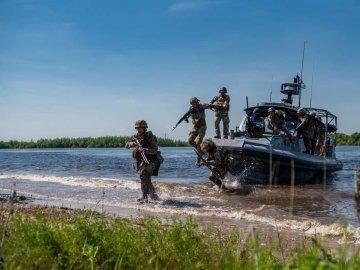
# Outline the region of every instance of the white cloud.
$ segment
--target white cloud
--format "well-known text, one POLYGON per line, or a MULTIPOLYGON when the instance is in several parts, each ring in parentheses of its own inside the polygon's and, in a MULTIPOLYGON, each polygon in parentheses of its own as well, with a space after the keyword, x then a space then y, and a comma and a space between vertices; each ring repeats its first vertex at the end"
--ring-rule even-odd
POLYGON ((170 6, 169 11, 172 12, 177 13, 190 11, 198 9, 202 7, 204 7, 212 3, 211 1, 188 1, 184 2, 177 2, 170 6))

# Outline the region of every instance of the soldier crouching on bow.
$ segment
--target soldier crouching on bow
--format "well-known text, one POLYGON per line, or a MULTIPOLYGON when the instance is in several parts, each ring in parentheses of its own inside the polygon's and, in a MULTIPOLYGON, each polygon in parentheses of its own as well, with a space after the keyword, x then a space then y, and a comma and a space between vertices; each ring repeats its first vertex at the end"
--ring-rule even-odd
POLYGON ((216 144, 210 139, 206 139, 200 144, 200 148, 203 155, 208 155, 206 159, 202 158, 201 163, 200 161, 200 166, 207 166, 211 171, 209 178, 209 179, 219 187, 222 188, 223 186, 221 179, 223 178, 226 171, 224 168, 224 164, 222 162, 222 156, 220 150, 218 150, 216 144))
POLYGON ((137 200, 141 203, 148 202, 148 195, 153 200, 160 200, 151 181, 151 176, 157 176, 160 166, 163 161, 161 154, 158 150, 157 142, 157 138, 153 135, 151 131, 147 131, 148 126, 145 120, 139 120, 135 122, 135 128, 137 132, 125 146, 126 148, 135 147, 135 149, 133 152, 133 158, 136 160, 137 170, 140 174, 142 197, 137 200))
POLYGON ((294 139, 289 130, 287 129, 285 119, 286 116, 284 112, 280 110, 275 110, 275 108, 274 107, 270 107, 268 110, 268 112, 269 114, 267 118, 268 118, 269 128, 274 131, 273 132, 274 135, 279 135, 281 130, 282 131, 285 132, 291 143, 294 143, 294 139))

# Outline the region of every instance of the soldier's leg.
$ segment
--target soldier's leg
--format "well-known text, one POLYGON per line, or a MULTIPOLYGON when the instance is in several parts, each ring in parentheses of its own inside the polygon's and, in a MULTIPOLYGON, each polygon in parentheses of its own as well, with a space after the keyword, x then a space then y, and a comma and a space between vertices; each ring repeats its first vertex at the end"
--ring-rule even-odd
MULTIPOLYGON (((198 128, 197 133, 198 131, 198 136, 197 136, 195 141, 196 147, 196 148, 200 153, 201 151, 200 145, 204 138, 206 133, 206 127, 207 126, 198 128)), ((196 164, 199 164, 201 161, 201 159, 197 156, 196 164)))
POLYGON ((140 173, 141 188, 142 192, 142 196, 138 201, 143 203, 148 201, 148 196, 150 193, 149 183, 151 183, 151 177, 147 170, 143 169, 140 173))
POLYGON ((310 140, 307 134, 305 133, 303 133, 303 140, 306 151, 304 152, 310 154, 311 147, 310 142, 310 140))
POLYGON ((227 139, 229 135, 229 126, 230 120, 228 114, 227 114, 223 116, 223 130, 224 138, 227 139))
POLYGON ((195 142, 198 150, 199 148, 200 150, 200 145, 204 138, 206 133, 206 126, 205 126, 198 128, 198 137, 197 135, 195 142))
POLYGON ((154 187, 151 181, 151 176, 158 165, 159 165, 158 162, 159 161, 151 160, 149 164, 145 166, 145 168, 141 171, 140 175, 141 183, 141 187, 143 194, 143 198, 146 199, 149 194, 152 200, 158 200, 159 199, 157 195, 154 187))
POLYGON ((216 114, 215 119, 215 138, 219 138, 219 139, 221 138, 220 131, 220 122, 222 118, 221 115, 216 114))
POLYGON ((197 144, 196 144, 195 140, 198 135, 198 133, 197 129, 193 128, 190 132, 188 137, 188 141, 190 145, 191 145, 195 148, 197 148, 197 144))

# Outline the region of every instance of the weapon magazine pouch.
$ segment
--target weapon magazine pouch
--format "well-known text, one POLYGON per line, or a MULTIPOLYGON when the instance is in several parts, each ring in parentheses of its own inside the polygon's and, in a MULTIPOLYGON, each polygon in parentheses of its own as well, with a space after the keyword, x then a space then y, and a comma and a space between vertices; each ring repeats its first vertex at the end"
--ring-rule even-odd
POLYGON ((164 160, 164 158, 162 156, 160 151, 157 151, 157 152, 156 156, 160 164, 162 164, 164 160))
POLYGON ((164 160, 165 159, 161 156, 161 152, 159 151, 157 151, 156 157, 159 162, 155 169, 153 171, 152 176, 158 176, 158 174, 160 167, 164 160))

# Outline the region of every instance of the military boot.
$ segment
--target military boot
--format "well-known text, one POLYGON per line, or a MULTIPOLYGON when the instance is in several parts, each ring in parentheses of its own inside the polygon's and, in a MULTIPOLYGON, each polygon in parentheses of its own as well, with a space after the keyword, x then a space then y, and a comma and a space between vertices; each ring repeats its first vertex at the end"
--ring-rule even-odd
POLYGON ((139 199, 138 197, 137 202, 142 203, 140 204, 144 203, 148 203, 148 195, 144 193, 143 194, 139 199))
POLYGON ((159 201, 160 199, 158 195, 154 192, 150 194, 150 198, 155 201, 159 201))

